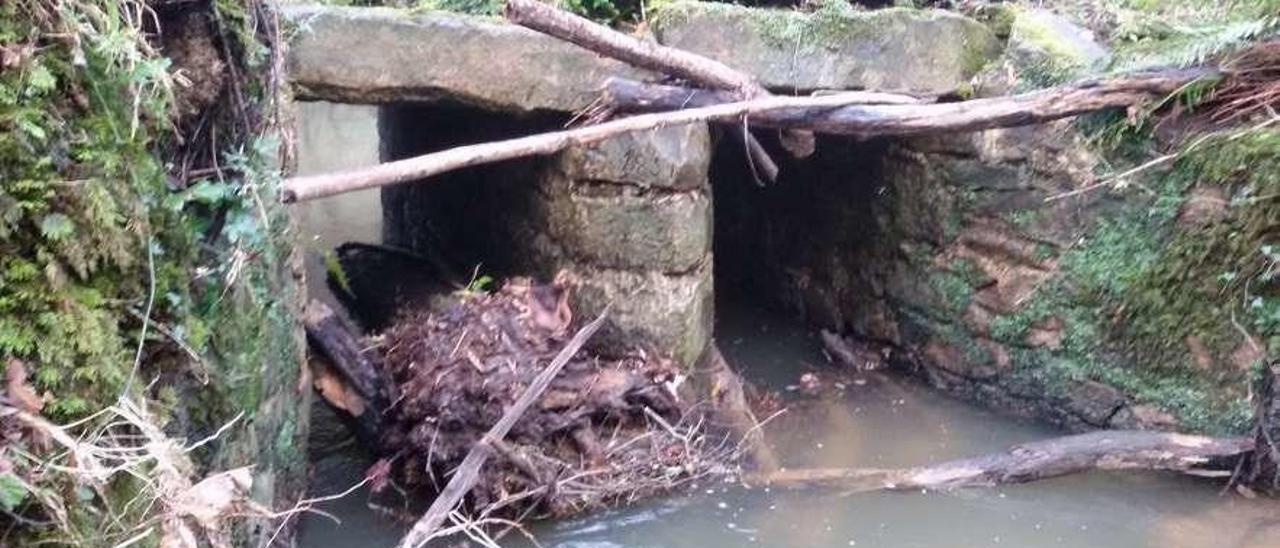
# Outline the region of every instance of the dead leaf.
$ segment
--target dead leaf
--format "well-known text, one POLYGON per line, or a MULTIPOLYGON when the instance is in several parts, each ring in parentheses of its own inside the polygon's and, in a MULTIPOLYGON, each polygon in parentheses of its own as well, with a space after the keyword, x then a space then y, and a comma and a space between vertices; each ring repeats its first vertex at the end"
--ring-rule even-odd
POLYGON ((345 381, 339 376, 335 369, 317 360, 315 368, 314 385, 322 398, 335 407, 355 416, 361 416, 365 409, 364 399, 349 387, 345 381))
POLYGON ((38 414, 43 407, 43 401, 27 382, 27 371, 23 362, 15 358, 10 358, 7 363, 5 375, 6 379, 6 389, 9 400, 21 410, 33 414, 38 414))
POLYGON ((207 530, 218 530, 221 518, 233 512, 240 503, 247 500, 252 486, 252 467, 246 466, 211 475, 190 488, 175 501, 171 508, 178 515, 190 517, 207 530))

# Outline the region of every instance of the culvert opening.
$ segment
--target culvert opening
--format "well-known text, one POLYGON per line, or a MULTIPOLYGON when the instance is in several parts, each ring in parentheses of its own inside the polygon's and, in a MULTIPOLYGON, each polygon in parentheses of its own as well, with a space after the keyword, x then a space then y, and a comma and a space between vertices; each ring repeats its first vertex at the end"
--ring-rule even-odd
MULTIPOLYGON (((384 220, 384 240, 388 245, 436 254, 466 277, 477 264, 486 273, 503 276, 518 273, 521 267, 517 249, 528 243, 519 239, 519 218, 526 215, 538 189, 534 180, 545 158, 525 158, 452 171, 410 184, 389 187, 383 190, 384 220)), ((460 146, 512 138, 560 129, 565 123, 564 115, 534 114, 516 115, 460 106, 438 105, 394 105, 381 108, 379 121, 384 161, 397 160, 460 146)))
MULTIPOLYGON (((527 158, 457 170, 407 184, 382 188, 382 245, 347 244, 337 249, 354 299, 349 304, 366 328, 376 330, 388 325, 397 312, 484 279, 497 282, 509 276, 533 273, 524 253, 529 243, 529 217, 538 200, 537 177, 546 158, 527 158)), ((494 141, 560 129, 566 120, 565 115, 504 113, 449 103, 384 105, 378 111, 378 125, 381 161, 394 161, 465 145, 494 141)))
POLYGON ((859 140, 840 136, 817 136, 815 153, 806 158, 794 159, 777 147, 775 135, 761 135, 761 140, 772 149, 781 169, 777 181, 765 184, 756 180, 738 139, 718 139, 710 169, 714 201, 714 242, 716 307, 725 315, 741 309, 768 309, 818 327, 844 332, 854 327, 853 314, 876 294, 877 242, 882 236, 875 216, 884 209, 876 206, 890 195, 885 183, 884 160, 890 144, 886 139, 859 140))

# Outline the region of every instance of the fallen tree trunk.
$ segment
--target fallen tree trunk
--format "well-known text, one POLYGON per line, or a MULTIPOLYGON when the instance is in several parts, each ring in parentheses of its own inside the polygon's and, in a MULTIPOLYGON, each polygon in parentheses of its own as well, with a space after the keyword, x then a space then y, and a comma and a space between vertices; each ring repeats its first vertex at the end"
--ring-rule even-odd
POLYGON ((401 541, 400 548, 417 548, 427 542, 472 487, 478 478, 480 470, 492 454, 501 450, 502 440, 529 408, 539 399, 561 370, 587 341, 603 324, 609 311, 607 307, 598 317, 578 331, 552 361, 521 394, 516 401, 470 451, 456 470, 448 483, 428 509, 401 541))
MULTIPOLYGON (((605 81, 604 94, 608 106, 618 111, 629 112, 659 112, 704 107, 736 101, 737 97, 732 93, 719 90, 642 82, 620 77, 612 77, 605 81)), ((851 98, 856 94, 863 99, 857 102, 864 104, 921 104, 931 102, 911 95, 870 91, 848 91, 839 93, 851 98)))
MULTIPOLYGON (((511 22, 569 42, 602 55, 619 60, 634 66, 660 72, 708 87, 728 91, 735 101, 771 96, 769 92, 751 76, 712 59, 623 34, 607 27, 536 0, 508 0, 503 13, 511 22)), ((754 172, 771 182, 776 180, 779 167, 754 137, 747 133, 743 140, 754 172)))
POLYGON ((459 147, 362 169, 285 180, 282 198, 285 202, 303 201, 358 190, 412 181, 452 170, 522 157, 553 154, 570 147, 598 142, 618 134, 705 121, 740 121, 743 116, 760 125, 784 128, 810 128, 827 133, 867 136, 901 136, 968 131, 1034 124, 1108 108, 1127 106, 1170 93, 1191 81, 1211 74, 1204 70, 1183 70, 1132 75, 1111 80, 1078 83, 1015 96, 938 104, 865 105, 866 92, 849 92, 809 97, 776 96, 669 112, 644 114, 591 126, 501 141, 459 147))
POLYGON ((853 492, 888 490, 947 489, 1022 483, 1093 470, 1150 470, 1173 471, 1199 475, 1229 475, 1254 449, 1254 441, 1246 437, 1221 438, 1142 431, 1100 431, 1016 445, 1006 452, 921 467, 898 469, 797 469, 757 475, 749 479, 782 487, 821 487, 853 492))
MULTIPOLYGON (((351 327, 322 301, 311 300, 304 310, 303 322, 308 339, 312 346, 327 358, 330 365, 338 371, 339 382, 355 392, 355 402, 350 397, 338 398, 344 401, 332 402, 349 415, 362 442, 368 447, 380 448, 384 412, 394 399, 394 389, 385 376, 381 356, 378 352, 365 348, 351 327)), ((323 380, 325 373, 321 370, 316 377, 323 380)))
MULTIPOLYGON (((1132 74, 1111 79, 1080 82, 1012 96, 985 98, 948 103, 912 104, 903 96, 862 92, 858 97, 842 94, 851 100, 835 109, 827 105, 785 107, 752 113, 751 122, 758 126, 781 128, 806 128, 821 133, 862 136, 902 136, 971 131, 1036 124, 1104 109, 1129 106, 1167 95, 1195 80, 1215 76, 1214 72, 1204 69, 1182 69, 1132 74)), ((643 83, 613 77, 606 84, 606 101, 618 111, 657 111, 686 109, 690 107, 705 108, 725 99, 722 95, 704 90, 643 83)))

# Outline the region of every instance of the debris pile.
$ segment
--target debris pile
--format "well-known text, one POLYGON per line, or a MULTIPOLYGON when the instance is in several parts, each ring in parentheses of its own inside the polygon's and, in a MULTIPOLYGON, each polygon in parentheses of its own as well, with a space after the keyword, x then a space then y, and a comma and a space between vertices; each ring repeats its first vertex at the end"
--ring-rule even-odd
MULTIPOLYGON (((503 514, 560 516, 656 494, 706 475, 727 472, 735 444, 705 435, 689 404, 676 395, 682 377, 672 361, 637 350, 609 359, 584 350, 577 353, 536 403, 519 420, 506 438, 491 444, 494 453, 469 495, 469 507, 485 515, 501 510, 503 514)), ((552 285, 536 285, 525 279, 514 279, 492 294, 465 292, 441 308, 412 310, 382 334, 386 368, 400 396, 390 407, 383 444, 398 457, 407 484, 439 490, 446 483, 442 475, 453 471, 570 338, 573 316, 568 303, 572 277, 562 273, 552 285)))

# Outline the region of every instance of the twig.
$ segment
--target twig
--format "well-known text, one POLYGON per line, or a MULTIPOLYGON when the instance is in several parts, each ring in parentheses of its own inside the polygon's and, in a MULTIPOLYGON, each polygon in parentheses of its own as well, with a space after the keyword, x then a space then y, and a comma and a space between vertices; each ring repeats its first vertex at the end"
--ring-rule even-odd
POLYGON ((264 546, 273 546, 276 538, 283 530, 291 517, 296 514, 306 512, 318 512, 312 507, 316 504, 344 498, 367 484, 372 480, 369 476, 337 494, 302 499, 298 501, 293 508, 265 516, 272 519, 283 518, 267 542, 264 546))
POLYGON ((414 525, 398 545, 402 548, 417 548, 426 543, 463 498, 477 480, 479 472, 493 451, 493 443, 505 437, 514 425, 542 394, 560 371, 605 321, 610 308, 606 307, 598 317, 578 331, 545 369, 536 377, 515 402, 468 453, 444 489, 437 497, 427 511, 414 525))
POLYGON ((150 318, 153 308, 156 289, 156 280, 154 262, 154 248, 152 235, 148 234, 147 241, 147 249, 149 284, 148 295, 134 361, 128 378, 118 398, 124 400, 130 391, 141 362, 147 332, 150 322, 150 318))
MULTIPOLYGON (((1137 174, 1177 159, 1200 146, 1211 138, 1221 136, 1222 132, 1213 132, 1201 136, 1186 147, 1176 152, 1162 155, 1133 168, 1081 188, 1047 197, 1044 202, 1052 202, 1073 196, 1093 191, 1099 188, 1117 183, 1137 174)), ((1237 131, 1226 138, 1229 140, 1234 140, 1249 132, 1261 129, 1280 121, 1280 117, 1274 114, 1264 121, 1242 131, 1237 131)))

